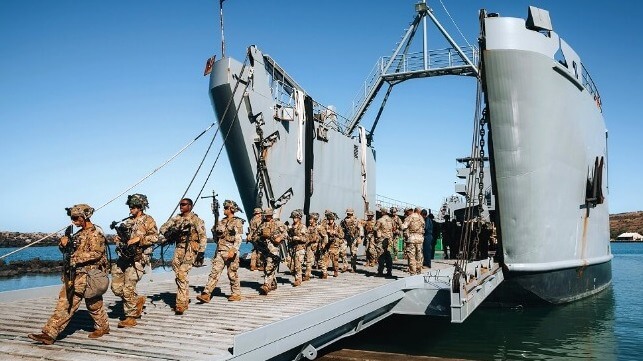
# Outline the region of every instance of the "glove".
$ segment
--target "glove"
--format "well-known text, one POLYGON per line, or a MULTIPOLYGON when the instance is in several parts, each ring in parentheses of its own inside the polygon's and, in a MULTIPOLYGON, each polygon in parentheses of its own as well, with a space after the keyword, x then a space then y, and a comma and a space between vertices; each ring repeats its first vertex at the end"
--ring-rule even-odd
POLYGON ((229 249, 227 255, 227 259, 225 260, 230 260, 234 259, 235 256, 236 258, 236 250, 234 249, 229 249))
POLYGON ((198 252, 193 262, 193 266, 198 267, 203 266, 204 262, 204 252, 198 252))

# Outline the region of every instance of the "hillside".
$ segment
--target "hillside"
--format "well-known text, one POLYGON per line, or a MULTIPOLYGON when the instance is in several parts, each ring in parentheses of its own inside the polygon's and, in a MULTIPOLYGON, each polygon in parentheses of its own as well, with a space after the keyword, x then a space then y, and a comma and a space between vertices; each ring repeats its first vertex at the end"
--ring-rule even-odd
POLYGON ((622 233, 629 232, 635 232, 643 235, 643 211, 638 211, 636 212, 630 212, 614 214, 610 215, 610 238, 613 239, 622 233))

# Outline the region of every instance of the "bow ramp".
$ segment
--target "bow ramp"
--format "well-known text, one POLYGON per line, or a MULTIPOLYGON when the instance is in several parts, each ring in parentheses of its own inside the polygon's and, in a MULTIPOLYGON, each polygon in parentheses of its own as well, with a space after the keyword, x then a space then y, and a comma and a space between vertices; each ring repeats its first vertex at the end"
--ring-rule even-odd
POLYGON ((314 278, 298 287, 292 287, 292 275, 280 273, 278 289, 267 296, 259 295, 257 289, 262 283, 262 274, 243 268, 239 270, 242 288, 243 301, 229 303, 225 297, 229 292, 228 282, 223 276, 209 304, 198 304, 193 300, 207 280, 210 267, 194 268, 190 276, 192 302, 184 315, 176 316, 172 311, 176 289, 172 272, 154 273, 145 276, 139 284, 139 293, 147 297, 146 308, 136 327, 121 329, 115 327, 122 312, 122 302, 109 291, 104 297, 111 326, 110 333, 98 339, 88 339, 87 334, 93 330, 92 320, 83 305, 75 315, 67 328, 52 346, 38 345, 26 337, 28 333, 37 333, 52 313, 60 287, 54 286, 0 293, 3 311, 0 315, 0 351, 5 357, 29 360, 110 359, 127 360, 155 359, 166 360, 248 360, 271 359, 298 360, 316 358, 319 350, 342 338, 349 336, 393 314, 427 315, 452 318, 452 322, 462 322, 503 279, 501 268, 487 260, 467 263, 467 273, 454 283, 455 265, 449 261, 434 261, 433 267, 422 275, 406 276, 401 263, 395 263, 393 278, 374 277, 375 268, 360 268, 357 273, 342 273, 336 278, 322 279, 314 278))

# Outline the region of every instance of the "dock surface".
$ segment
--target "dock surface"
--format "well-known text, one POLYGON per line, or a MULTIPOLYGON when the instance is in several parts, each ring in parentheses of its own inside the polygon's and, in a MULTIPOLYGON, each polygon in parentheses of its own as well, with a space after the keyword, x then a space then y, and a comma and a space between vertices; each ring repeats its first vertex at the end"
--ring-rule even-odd
MULTIPOLYGON (((376 268, 359 266, 357 273, 340 273, 337 278, 331 276, 327 279, 314 278, 298 287, 292 287, 294 277, 285 271, 283 263, 278 277, 278 289, 265 296, 259 295, 258 289, 263 282, 263 272, 239 268, 243 300, 229 303, 226 297, 231 292, 225 269, 209 304, 198 303, 195 298, 207 280, 210 269, 209 262, 203 267, 193 269, 190 274, 190 307, 183 315, 177 316, 173 311, 176 288, 172 271, 146 275, 138 284, 138 293, 147 297, 144 312, 136 327, 119 329, 116 324, 123 315, 121 300, 109 290, 104 297, 110 324, 110 333, 98 339, 90 339, 86 336, 93 330, 93 323, 83 303, 65 330, 53 345, 41 345, 27 338, 28 333, 38 333, 53 312, 60 286, 54 286, 0 293, 0 350, 4 359, 27 360, 194 360, 256 359, 257 355, 269 355, 295 347, 307 338, 320 338, 325 330, 340 328, 364 315, 371 314, 371 319, 348 325, 354 334, 367 322, 377 322, 374 318, 384 314, 403 297, 404 282, 410 279, 422 280, 422 276, 407 277, 402 261, 396 261, 392 278, 374 277, 376 268)), ((433 262, 432 272, 454 268, 446 261, 433 262)))

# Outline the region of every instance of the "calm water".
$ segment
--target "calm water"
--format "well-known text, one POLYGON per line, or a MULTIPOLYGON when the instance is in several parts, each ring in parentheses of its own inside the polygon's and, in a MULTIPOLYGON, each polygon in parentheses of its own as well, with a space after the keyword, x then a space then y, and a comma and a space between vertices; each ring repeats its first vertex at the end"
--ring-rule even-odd
MULTIPOLYGON (((619 243, 611 245, 614 258, 612 263, 613 275, 612 287, 596 296, 563 306, 502 309, 480 308, 463 324, 451 324, 448 320, 415 316, 397 316, 391 317, 352 337, 339 342, 334 348, 347 348, 476 360, 641 360, 643 351, 643 284, 639 275, 643 267, 643 244, 630 244, 619 243)), ((59 275, 45 276, 29 276, 0 280, 0 290, 5 290, 59 284, 59 275)), ((61 259, 56 246, 30 250, 43 259, 61 259)), ((212 255, 214 248, 209 244, 206 254, 212 255)), ((10 249, 0 249, 0 254, 8 253, 10 249)), ((171 249, 165 258, 169 259, 172 253, 171 249)), ((250 248, 244 244, 244 250, 250 248)))
POLYGON ((473 315, 462 324, 451 324, 448 320, 413 316, 394 316, 342 342, 334 347, 477 360, 643 360, 643 284, 639 275, 643 267, 643 244, 628 244, 618 243, 611 246, 614 257, 612 264, 613 276, 612 287, 593 297, 563 306, 555 306, 505 309, 483 308, 476 310, 473 315))

